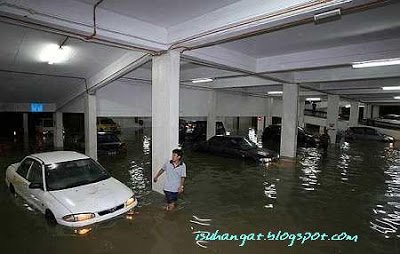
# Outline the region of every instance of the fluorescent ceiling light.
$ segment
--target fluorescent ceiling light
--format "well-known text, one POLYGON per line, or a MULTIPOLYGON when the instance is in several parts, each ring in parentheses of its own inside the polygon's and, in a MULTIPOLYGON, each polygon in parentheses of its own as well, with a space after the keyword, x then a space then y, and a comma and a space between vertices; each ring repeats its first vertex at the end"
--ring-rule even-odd
POLYGON ((400 96, 395 96, 394 99, 400 100, 400 96))
POLYGON ((314 98, 306 98, 306 101, 321 101, 321 98, 316 97, 314 98))
POLYGON ((266 94, 271 95, 279 95, 283 94, 283 91, 270 91, 266 94))
POLYGON ((371 61, 357 62, 353 63, 352 66, 354 68, 358 68, 377 67, 382 66, 399 65, 400 63, 400 58, 394 58, 392 59, 373 60, 371 61))
POLYGON ((336 10, 327 11, 322 13, 316 14, 314 16, 314 22, 315 24, 319 24, 331 21, 340 19, 341 17, 341 10, 339 9, 334 9, 336 10))
POLYGON ((400 86, 388 86, 386 87, 382 87, 383 90, 400 90, 400 86))
POLYGON ((71 48, 67 46, 63 46, 61 47, 56 44, 50 44, 43 48, 43 49, 39 57, 41 62, 48 62, 48 64, 56 64, 64 62, 68 60, 71 53, 71 48))
POLYGON ((192 83, 204 83, 211 82, 214 80, 211 78, 198 78, 196 79, 192 79, 192 83))

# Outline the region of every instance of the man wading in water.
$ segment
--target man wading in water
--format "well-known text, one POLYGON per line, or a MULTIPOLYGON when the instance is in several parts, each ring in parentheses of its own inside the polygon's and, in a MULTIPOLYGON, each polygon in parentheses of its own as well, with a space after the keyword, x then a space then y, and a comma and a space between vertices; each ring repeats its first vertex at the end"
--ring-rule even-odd
POLYGON ((178 198, 178 194, 182 193, 184 189, 184 183, 186 175, 186 166, 183 160, 183 154, 182 150, 178 149, 174 149, 172 152, 172 156, 170 161, 166 162, 156 175, 152 181, 157 182, 158 178, 162 173, 166 172, 166 180, 164 186, 164 191, 167 202, 166 210, 171 211, 176 207, 176 203, 178 198))

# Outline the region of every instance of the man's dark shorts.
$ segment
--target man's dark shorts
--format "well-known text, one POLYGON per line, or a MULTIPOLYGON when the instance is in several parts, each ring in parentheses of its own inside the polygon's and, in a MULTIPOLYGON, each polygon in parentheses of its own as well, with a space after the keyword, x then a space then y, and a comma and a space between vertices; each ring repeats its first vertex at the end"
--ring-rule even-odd
POLYGON ((175 203, 177 201, 178 197, 178 192, 173 192, 165 191, 164 189, 164 191, 166 198, 168 204, 173 203, 175 203))

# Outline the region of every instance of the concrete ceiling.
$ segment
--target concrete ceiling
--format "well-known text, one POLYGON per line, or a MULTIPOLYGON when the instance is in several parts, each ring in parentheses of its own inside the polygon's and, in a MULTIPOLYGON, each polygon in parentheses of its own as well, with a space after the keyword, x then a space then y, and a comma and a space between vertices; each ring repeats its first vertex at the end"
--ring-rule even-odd
MULTIPOLYGON (((138 19, 158 26, 167 28, 179 24, 207 13, 239 1, 239 0, 192 0, 161 0, 141 1, 123 0, 113 1, 105 0, 98 6, 104 9, 126 16, 138 19)), ((96 4, 99 0, 77 0, 92 5, 96 4)))
POLYGON ((223 44, 223 47, 249 55, 256 58, 288 54, 300 52, 341 46, 353 44, 365 43, 371 41, 400 38, 400 20, 399 16, 400 10, 400 4, 395 5, 390 5, 367 11, 342 16, 340 20, 319 24, 310 23, 278 31, 223 44))
MULTIPOLYGON (((10 4, 3 8, 0 3, 0 76, 0 91, 0 102, 28 102, 32 101, 57 102, 65 95, 82 86, 83 78, 89 79, 120 59, 131 50, 124 49, 136 45, 132 38, 144 41, 154 41, 159 38, 158 31, 177 31, 164 29, 172 26, 183 29, 187 25, 196 21, 199 27, 193 27, 193 31, 201 28, 204 23, 210 23, 210 32, 216 27, 222 31, 231 25, 236 23, 221 23, 220 15, 208 20, 211 14, 217 15, 221 9, 227 10, 226 22, 239 16, 256 17, 257 9, 267 8, 267 4, 254 6, 255 0, 197 1, 182 1, 178 0, 166 1, 103 1, 99 6, 97 21, 99 25, 97 38, 89 41, 85 39, 93 32, 92 21, 93 5, 98 1, 90 0, 69 1, 67 7, 65 2, 56 0, 47 2, 50 7, 35 4, 38 0, 20 1, 21 5, 10 4), (73 49, 73 53, 67 63, 50 65, 39 60, 38 56, 42 48, 49 43, 60 43, 66 39, 66 34, 70 35, 65 44, 73 49), (111 24, 112 18, 106 11, 143 21, 163 28, 152 30, 143 23, 111 24), (236 17, 230 6, 243 6, 236 17), (86 14, 73 17, 70 11, 75 9, 86 14), (29 13, 21 18, 19 11, 29 9, 29 13), (244 15, 245 11, 248 4, 248 16, 244 15), (203 15, 205 20, 198 21, 203 15), (84 8, 78 4, 86 4, 84 8), (26 20, 33 23, 25 24, 26 20)), ((201 41, 191 49, 184 51, 181 63, 181 82, 192 85, 190 79, 208 77, 215 78, 214 82, 201 84, 210 88, 234 90, 264 96, 268 91, 281 89, 283 83, 299 83, 303 89, 308 90, 307 94, 340 94, 344 99, 381 104, 400 104, 392 98, 400 93, 382 91, 381 87, 388 85, 400 85, 400 66, 373 68, 357 70, 351 68, 350 63, 356 61, 400 57, 400 2, 388 0, 389 4, 368 6, 361 11, 345 15, 339 20, 317 25, 310 23, 229 42, 210 46, 201 41)), ((125 78, 151 80, 151 61, 126 75, 125 78)), ((311 17, 315 12, 305 12, 286 20, 280 19, 278 25, 311 17)), ((270 1, 271 9, 277 8, 274 4, 280 3, 282 7, 304 2, 304 0, 270 1)), ((211 38, 216 42, 226 39, 227 32, 211 38)), ((374 0, 352 0, 353 5, 369 3, 374 0)), ((275 21, 265 22, 260 29, 276 25, 275 21)), ((234 35, 246 34, 247 30, 235 31, 234 35)), ((165 38, 178 38, 179 36, 166 33, 165 38)), ((147 47, 139 45, 154 51, 153 44, 147 47)), ((167 40, 160 44, 171 46, 167 40)), ((205 36, 199 32, 198 37, 205 36)))
POLYGON ((50 65, 46 62, 40 61, 40 54, 44 47, 52 43, 60 44, 67 37, 52 33, 48 33, 10 24, 0 23, 0 29, 1 33, 0 40, 0 102, 27 102, 36 101, 40 102, 53 103, 58 101, 63 97, 71 93, 79 87, 84 85, 84 79, 87 79, 118 59, 128 51, 120 49, 86 42, 72 38, 70 38, 66 41, 65 45, 72 48, 72 53, 68 62, 50 65))

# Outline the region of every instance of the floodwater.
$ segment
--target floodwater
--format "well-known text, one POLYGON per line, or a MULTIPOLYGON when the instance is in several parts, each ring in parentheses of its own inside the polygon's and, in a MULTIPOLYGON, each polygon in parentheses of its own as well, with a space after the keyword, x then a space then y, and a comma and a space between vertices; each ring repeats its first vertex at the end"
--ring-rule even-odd
MULTIPOLYGON (((134 190, 139 201, 135 214, 118 218, 95 226, 86 234, 80 235, 68 228, 47 225, 43 215, 34 210, 21 199, 12 197, 2 183, 0 190, 0 221, 1 253, 196 253, 400 253, 400 152, 398 144, 366 143, 345 143, 330 147, 326 154, 315 148, 299 148, 297 162, 281 162, 267 166, 249 164, 242 161, 187 151, 185 155, 188 176, 178 209, 170 214, 162 210, 163 197, 151 191, 151 158, 149 130, 134 132, 124 137, 128 144, 127 156, 102 157, 98 160, 118 179, 134 190), (251 241, 251 233, 267 235, 268 231, 294 234, 310 232, 330 235, 343 233, 357 237, 348 241, 308 240, 304 242, 296 241, 289 247, 289 240, 267 240, 251 241), (226 233, 233 235, 247 234, 249 241, 195 241, 195 232, 202 231, 213 232, 217 230, 219 234, 226 233)), ((14 152, 10 155, 0 157, 1 174, 3 179, 8 165, 22 158, 24 153, 14 152)))

